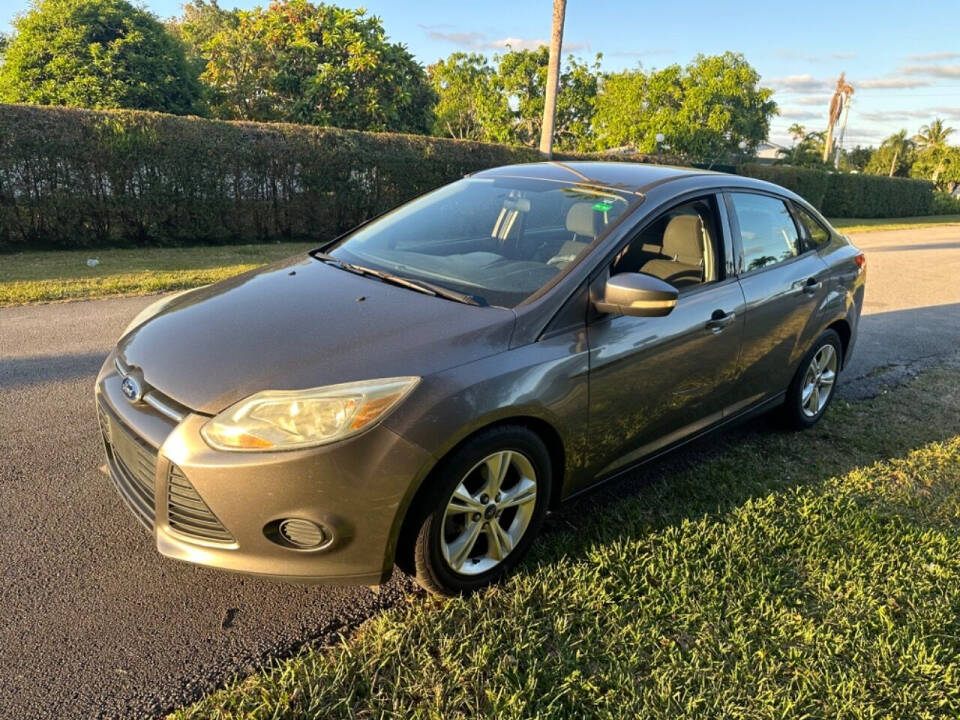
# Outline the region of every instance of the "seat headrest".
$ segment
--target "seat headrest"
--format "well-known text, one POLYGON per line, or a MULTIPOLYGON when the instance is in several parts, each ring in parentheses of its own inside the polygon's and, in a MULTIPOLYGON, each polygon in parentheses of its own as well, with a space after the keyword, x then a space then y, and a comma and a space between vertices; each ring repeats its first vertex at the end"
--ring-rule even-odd
POLYGON ((662 254, 679 262, 692 265, 698 265, 703 260, 702 238, 703 226, 699 215, 691 214, 673 216, 664 231, 662 254))
POLYGON ((567 212, 566 221, 566 229, 578 235, 593 238, 598 234, 600 224, 598 221, 600 213, 594 210, 592 202, 578 202, 573 204, 567 212))

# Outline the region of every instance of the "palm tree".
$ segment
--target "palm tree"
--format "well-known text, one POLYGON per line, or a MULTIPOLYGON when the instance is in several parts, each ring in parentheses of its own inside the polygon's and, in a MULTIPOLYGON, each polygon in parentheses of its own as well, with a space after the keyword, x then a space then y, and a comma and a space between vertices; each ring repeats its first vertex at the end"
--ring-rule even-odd
POLYGON ((944 164, 947 147, 947 139, 955 130, 950 127, 945 127, 943 120, 937 118, 928 125, 923 126, 920 131, 913 139, 922 154, 929 155, 938 161, 931 180, 936 185, 944 164))
POLYGON ((552 158, 553 141, 557 96, 559 81, 559 75, 560 57, 565 16, 566 0, 554 0, 553 7, 552 28, 543 117, 539 147, 540 151, 548 158, 552 158))
POLYGON ((904 129, 899 132, 892 135, 887 138, 881 143, 881 147, 889 148, 893 150, 893 156, 888 177, 893 177, 897 168, 898 161, 901 157, 906 155, 910 148, 911 142, 907 137, 907 131, 904 129))
POLYGON ((804 126, 798 123, 794 123, 788 128, 788 132, 793 140, 796 142, 802 139, 807 135, 806 130, 804 126))

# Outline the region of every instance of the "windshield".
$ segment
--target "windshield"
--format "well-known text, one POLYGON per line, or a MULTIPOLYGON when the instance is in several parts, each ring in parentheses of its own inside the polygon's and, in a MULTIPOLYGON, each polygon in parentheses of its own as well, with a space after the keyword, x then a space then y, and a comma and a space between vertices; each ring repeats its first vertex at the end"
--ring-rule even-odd
POLYGON ((627 209, 631 194, 570 183, 520 178, 468 178, 438 189, 399 208, 346 236, 327 252, 343 262, 438 285, 476 298, 480 303, 513 308, 582 257, 590 244, 627 209))

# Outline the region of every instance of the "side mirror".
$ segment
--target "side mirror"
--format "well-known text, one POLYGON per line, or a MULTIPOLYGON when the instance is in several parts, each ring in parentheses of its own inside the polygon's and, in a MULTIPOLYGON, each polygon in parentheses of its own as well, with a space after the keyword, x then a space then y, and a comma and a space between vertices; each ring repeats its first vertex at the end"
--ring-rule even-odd
POLYGON ((624 315, 642 317, 658 317, 668 315, 676 305, 679 292, 675 287, 656 277, 640 273, 621 273, 612 276, 607 280, 603 298, 594 302, 595 307, 602 313, 619 313, 624 315))

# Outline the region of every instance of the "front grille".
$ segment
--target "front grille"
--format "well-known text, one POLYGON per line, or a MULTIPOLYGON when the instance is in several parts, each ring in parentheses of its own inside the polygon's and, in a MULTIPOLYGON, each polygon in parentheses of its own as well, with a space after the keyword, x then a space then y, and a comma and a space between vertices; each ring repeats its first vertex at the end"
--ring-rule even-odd
POLYGON ((213 513, 177 466, 171 465, 168 475, 168 521, 171 528, 185 535, 211 542, 226 543, 234 543, 234 538, 213 513))
POLYGON ((155 521, 155 478, 158 456, 155 450, 142 440, 134 435, 101 404, 98 404, 98 414, 106 450, 111 479, 122 498, 145 527, 152 532, 155 521))

